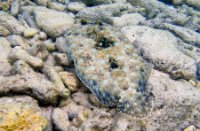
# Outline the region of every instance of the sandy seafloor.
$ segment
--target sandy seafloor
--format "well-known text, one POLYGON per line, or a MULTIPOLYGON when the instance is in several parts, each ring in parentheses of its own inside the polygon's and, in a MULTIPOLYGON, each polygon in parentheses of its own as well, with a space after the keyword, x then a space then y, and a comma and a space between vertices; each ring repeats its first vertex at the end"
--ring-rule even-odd
MULTIPOLYGON (((0 0, 0 131, 119 131, 200 131, 200 0, 0 0), (150 104, 146 101, 142 107, 138 108, 133 103, 140 100, 132 100, 140 92, 144 93, 143 90, 151 95, 152 100, 150 104), (119 112, 119 104, 122 100, 127 100, 130 105, 132 104, 127 112, 119 112), (144 70, 144 75, 141 74, 141 66, 151 65, 148 71, 144 70), (129 42, 127 46, 115 47, 125 42, 129 42), (103 52, 98 58, 95 52, 103 52), (105 96, 104 90, 109 92, 105 96), (133 70, 127 70, 128 66, 133 70), (117 97, 113 96, 117 91, 117 97), (90 46, 95 43, 95 47, 90 46), (116 77, 114 73, 118 72, 116 77), (147 108, 147 112, 143 113, 147 108)), ((125 104, 121 104, 120 109, 125 110, 125 104)))

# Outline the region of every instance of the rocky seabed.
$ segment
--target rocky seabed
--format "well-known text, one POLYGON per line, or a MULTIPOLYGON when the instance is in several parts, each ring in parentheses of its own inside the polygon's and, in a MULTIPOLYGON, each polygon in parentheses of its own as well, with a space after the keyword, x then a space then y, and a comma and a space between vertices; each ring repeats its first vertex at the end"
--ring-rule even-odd
POLYGON ((200 0, 0 0, 0 131, 120 131, 168 131, 173 130, 178 131, 182 130, 187 131, 200 131, 200 0))

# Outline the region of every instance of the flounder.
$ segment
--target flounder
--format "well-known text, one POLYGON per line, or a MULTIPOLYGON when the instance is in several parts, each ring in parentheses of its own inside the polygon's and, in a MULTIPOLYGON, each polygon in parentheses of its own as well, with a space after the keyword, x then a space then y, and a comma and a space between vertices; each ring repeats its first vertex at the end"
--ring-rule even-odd
POLYGON ((99 101, 106 106, 111 107, 116 107, 120 112, 124 112, 138 117, 142 117, 148 114, 151 108, 152 95, 147 89, 147 82, 153 65, 147 63, 140 55, 135 48, 130 42, 129 40, 125 38, 119 30, 108 26, 98 26, 88 25, 86 26, 81 26, 70 31, 65 35, 67 41, 68 49, 68 54, 73 61, 77 75, 82 82, 96 97, 99 101))

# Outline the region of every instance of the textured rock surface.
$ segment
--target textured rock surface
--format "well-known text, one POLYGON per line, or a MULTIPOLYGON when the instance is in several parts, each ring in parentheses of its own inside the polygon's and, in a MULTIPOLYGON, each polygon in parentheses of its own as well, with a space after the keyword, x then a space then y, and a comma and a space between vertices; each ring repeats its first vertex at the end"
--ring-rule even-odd
POLYGON ((6 13, 2 11, 0 11, 0 26, 3 26, 4 27, 13 34, 22 34, 23 32, 26 28, 27 27, 25 27, 18 21, 12 16, 7 13, 6 13))
POLYGON ((146 94, 146 82, 148 78, 151 68, 137 53, 134 48, 134 47, 120 32, 114 33, 114 30, 105 27, 97 28, 90 26, 86 26, 80 31, 80 27, 78 30, 70 31, 73 33, 68 36, 66 34, 66 37, 68 44, 69 53, 74 61, 75 67, 76 72, 79 78, 91 91, 98 99, 99 101, 108 106, 116 106, 117 104, 119 110, 125 112, 136 115, 138 116, 144 112, 149 111, 149 107, 145 104, 149 103, 149 93, 146 94), (77 34, 77 31, 81 32, 86 32, 86 34, 77 34), (92 35, 96 35, 96 38, 89 38, 89 36, 92 37, 92 35), (138 103, 135 106, 134 103, 138 103))
POLYGON ((200 48, 199 44, 200 22, 199 0, 0 0, 0 108, 0 130, 5 131, 33 130, 34 131, 52 131, 56 130, 63 131, 153 131, 158 130, 196 131, 200 130, 200 112, 200 104, 199 100, 200 92, 200 48), (154 69, 150 71, 152 67, 150 64, 154 64, 154 69))
POLYGON ((198 9, 200 9, 200 2, 197 0, 185 0, 185 3, 198 9))
POLYGON ((90 114, 90 109, 78 104, 73 102, 74 101, 70 101, 67 106, 64 106, 60 108, 56 108, 53 113, 54 113, 53 116, 54 124, 56 124, 57 129, 65 131, 76 129, 77 130, 81 125, 84 121, 86 121, 90 114), (67 115, 62 115, 65 114, 67 115), (61 124, 64 123, 66 124, 61 124))
POLYGON ((47 6, 49 0, 32 0, 35 2, 39 5, 43 6, 47 6))
POLYGON ((82 22, 85 23, 105 23, 112 24, 112 16, 118 16, 122 14, 122 11, 127 11, 130 7, 131 9, 131 5, 127 3, 118 2, 116 3, 107 5, 103 5, 91 7, 88 7, 81 11, 76 15, 80 18, 81 18, 82 22))
POLYGON ((130 13, 132 14, 127 14, 123 15, 120 17, 114 17, 113 20, 113 25, 116 26, 123 26, 132 25, 136 25, 145 21, 145 18, 141 15, 137 13, 130 13))
POLYGON ((64 33, 68 28, 69 30, 74 23, 74 22, 73 18, 68 14, 63 12, 60 12, 53 10, 48 9, 44 7, 38 7, 34 9, 35 19, 37 25, 45 32, 50 36, 55 37, 59 36, 64 33), (55 19, 52 19, 53 18, 55 19))
POLYGON ((75 74, 68 72, 59 72, 59 75, 63 81, 63 82, 70 91, 75 92, 73 91, 78 91, 79 87, 80 84, 78 79, 75 74))
POLYGON ((9 30, 2 26, 0 26, 0 35, 3 36, 8 36, 10 34, 9 30))
MULTIPOLYGON (((103 129, 120 131, 131 130, 135 131, 136 130, 157 130, 161 129, 165 130, 172 129, 180 130, 188 127, 191 125, 195 126, 195 128, 199 129, 199 124, 200 120, 198 116, 199 116, 199 110, 200 106, 199 99, 199 95, 200 91, 196 88, 195 88, 188 82, 184 80, 173 80, 167 75, 158 71, 153 70, 150 76, 149 82, 151 86, 150 85, 151 90, 154 95, 154 109, 149 116, 145 119, 134 119, 134 117, 128 116, 123 114, 115 113, 115 111, 107 110, 103 108, 99 107, 99 108, 92 106, 88 106, 87 94, 83 93, 82 95, 79 93, 73 96, 73 100, 80 105, 71 103, 64 107, 60 108, 63 112, 67 112, 69 116, 73 116, 72 123, 76 123, 78 118, 78 112, 82 112, 80 111, 86 109, 81 106, 87 107, 89 109, 94 109, 89 113, 89 117, 82 123, 81 128, 83 130, 87 130, 96 129, 103 130, 103 129), (82 100, 80 103, 80 99, 82 100)), ((66 116, 61 116, 61 120, 67 119, 66 116)), ((61 121, 58 122, 61 123, 61 121)))
POLYGON ((64 11, 66 8, 66 6, 62 4, 57 2, 50 1, 47 3, 47 7, 50 9, 52 9, 58 11, 64 11))
POLYGON ((67 53, 67 48, 66 39, 63 37, 58 37, 56 40, 56 44, 55 42, 56 48, 60 51, 58 52, 67 53))
POLYGON ((53 111, 52 117, 53 121, 53 122, 56 126, 56 129, 64 131, 68 131, 69 129, 70 124, 69 120, 65 117, 63 117, 63 114, 65 114, 65 112, 58 108, 55 108, 53 111))
POLYGON ((2 10, 6 12, 9 12, 11 7, 11 5, 13 1, 14 0, 8 0, 4 1, 0 1, 0 10, 2 10))
POLYGON ((74 12, 78 12, 84 9, 85 8, 87 7, 82 3, 76 2, 71 2, 73 3, 69 3, 67 6, 67 9, 70 11, 74 12))
POLYGON ((7 38, 10 43, 11 47, 19 46, 23 49, 27 49, 30 48, 30 44, 29 46, 28 41, 25 40, 22 36, 18 35, 11 35, 7 37, 7 38))
POLYGON ((145 26, 131 26, 129 27, 124 27, 122 30, 130 41, 132 41, 133 44, 138 47, 138 48, 141 52, 144 58, 145 58, 150 62, 154 64, 156 68, 170 73, 175 77, 179 78, 180 77, 188 79, 195 79, 196 77, 196 60, 188 56, 179 50, 177 46, 177 41, 176 37, 171 34, 170 32, 157 29, 150 28, 145 26))
POLYGON ((85 4, 89 5, 93 5, 104 4, 111 4, 113 2, 110 0, 82 0, 85 4))
POLYGON ((33 28, 29 28, 25 30, 23 34, 24 36, 24 37, 28 38, 33 37, 39 32, 35 29, 33 28))
POLYGON ((198 128, 199 128, 200 118, 198 117, 200 114, 200 104, 199 100, 200 90, 191 86, 191 84, 183 80, 177 81, 171 80, 167 74, 161 73, 157 71, 153 71, 151 76, 149 80, 150 84, 152 84, 152 93, 153 93, 155 97, 154 106, 154 110, 150 117, 147 119, 146 130, 157 130, 162 128, 164 130, 173 129, 180 130, 181 128, 185 128, 192 124, 193 124, 198 128))
POLYGON ((37 73, 28 65, 24 62, 20 60, 16 62, 14 67, 15 69, 16 74, 8 77, 0 76, 0 93, 3 94, 12 93, 10 92, 18 93, 29 94, 33 96, 39 100, 44 102, 45 103, 56 103, 59 96, 67 97, 68 95, 69 94, 67 89, 63 88, 59 88, 57 84, 56 86, 56 83, 51 82, 43 77, 37 73))
POLYGON ((0 37, 0 66, 1 64, 0 69, 0 75, 9 75, 11 69, 11 65, 8 60, 8 56, 12 48, 11 49, 9 41, 5 38, 4 37, 0 37))
POLYGON ((169 21, 175 23, 180 24, 185 24, 183 23, 187 22, 188 18, 185 14, 180 12, 180 14, 176 8, 167 6, 167 5, 157 0, 147 0, 149 1, 143 0, 128 0, 131 4, 136 6, 137 5, 138 5, 145 8, 146 12, 146 16, 149 18, 152 18, 156 16, 159 18, 159 17, 164 20, 167 18, 168 19, 172 19, 169 21))
POLYGON ((19 12, 20 8, 20 1, 18 0, 17 0, 13 1, 13 3, 11 5, 11 10, 10 8, 11 13, 13 16, 17 16, 19 12))
POLYGON ((0 119, 1 117, 0 126, 0 130, 4 131, 5 130, 43 130, 45 129, 47 125, 47 121, 44 116, 42 116, 41 110, 38 106, 36 101, 33 99, 29 97, 24 96, 20 96, 18 97, 6 97, 0 98, 0 119))
POLYGON ((179 37, 184 41, 190 44, 194 45, 198 47, 200 47, 200 34, 190 29, 182 27, 169 24, 166 23, 162 25, 164 26, 160 28, 163 28, 170 31, 175 34, 175 35, 179 37))
POLYGON ((110 119, 112 115, 110 115, 112 114, 105 111, 107 110, 100 110, 96 109, 98 110, 94 110, 93 114, 91 114, 89 118, 85 121, 84 122, 81 127, 81 129, 85 131, 88 130, 111 130, 111 126, 110 125, 112 124, 112 120, 110 119))
POLYGON ((43 65, 43 61, 40 59, 36 57, 34 57, 28 54, 29 53, 19 47, 18 46, 14 48, 13 48, 9 54, 9 58, 11 62, 14 62, 18 60, 22 60, 26 62, 32 66, 37 68, 38 67, 42 67, 43 65))

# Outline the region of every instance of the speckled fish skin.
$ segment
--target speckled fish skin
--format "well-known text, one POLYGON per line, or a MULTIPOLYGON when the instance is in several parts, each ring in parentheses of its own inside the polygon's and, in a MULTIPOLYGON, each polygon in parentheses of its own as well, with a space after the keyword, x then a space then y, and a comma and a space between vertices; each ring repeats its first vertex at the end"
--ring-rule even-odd
POLYGON ((74 62, 75 68, 77 75, 84 85, 89 88, 99 101, 105 105, 110 107, 115 106, 119 111, 123 112, 137 116, 142 116, 149 113, 148 112, 150 109, 150 93, 147 91, 146 86, 152 67, 151 65, 146 63, 144 59, 140 56, 133 46, 118 30, 111 27, 105 26, 97 27, 90 25, 86 26, 81 26, 76 29, 70 31, 65 35, 67 42, 68 48, 68 52, 70 57, 74 62))

